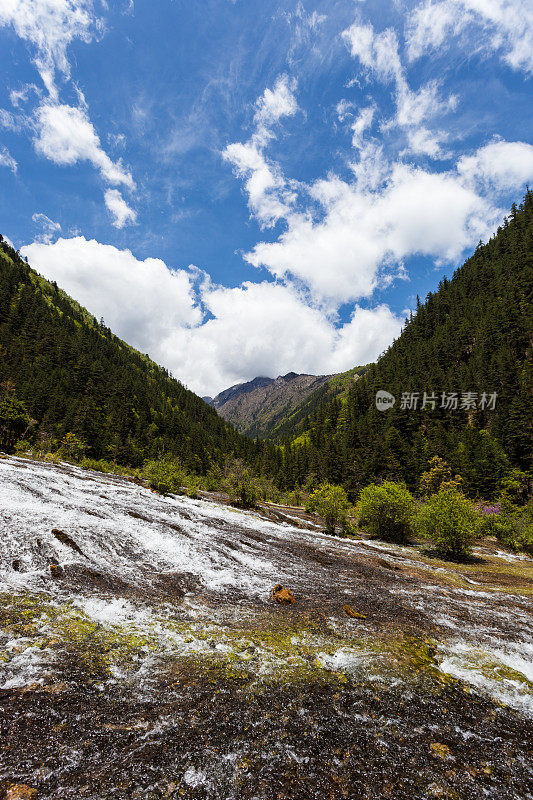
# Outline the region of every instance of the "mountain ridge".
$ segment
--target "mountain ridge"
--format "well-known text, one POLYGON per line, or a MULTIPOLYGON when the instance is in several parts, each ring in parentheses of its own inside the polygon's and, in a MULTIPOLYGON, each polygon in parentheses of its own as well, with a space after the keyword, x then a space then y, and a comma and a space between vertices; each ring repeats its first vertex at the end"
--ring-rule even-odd
POLYGON ((259 376, 249 381, 233 385, 219 393, 216 397, 207 400, 223 418, 230 422, 242 433, 251 438, 268 438, 278 423, 282 421, 312 393, 325 384, 332 376, 318 376, 305 373, 291 372, 274 378, 259 376))

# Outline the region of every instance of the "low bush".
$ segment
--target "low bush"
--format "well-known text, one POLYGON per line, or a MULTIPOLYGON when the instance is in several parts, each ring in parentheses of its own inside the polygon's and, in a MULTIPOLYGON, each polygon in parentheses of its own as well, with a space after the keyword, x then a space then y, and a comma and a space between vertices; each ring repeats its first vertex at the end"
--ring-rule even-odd
POLYGON ((473 543, 482 533, 482 521, 479 513, 473 504, 457 489, 441 489, 437 494, 432 495, 419 510, 415 519, 415 530, 421 537, 429 539, 437 551, 446 556, 450 556, 454 558, 463 558, 469 554, 473 543))
POLYGON ((163 494, 174 493, 180 489, 184 485, 186 478, 182 465, 178 462, 170 459, 159 459, 146 462, 142 471, 142 476, 148 481, 150 488, 160 492, 163 494))
POLYGON ((79 462, 79 466, 84 469, 88 469, 108 474, 125 475, 139 477, 139 470, 102 459, 97 459, 85 457, 79 462))
POLYGON ((411 531, 411 527, 414 511, 414 499, 404 483, 385 482, 382 484, 370 484, 362 490, 357 507, 358 524, 374 537, 400 543, 406 541, 411 531))
POLYGON ((345 534, 351 531, 348 516, 351 506, 349 502, 345 491, 342 487, 327 483, 324 483, 312 492, 309 496, 305 505, 306 511, 316 513, 324 519, 326 532, 330 534, 334 534, 337 526, 340 526, 345 534))
POLYGON ((484 520, 483 531, 485 535, 494 535, 504 545, 515 551, 524 551, 533 556, 533 508, 530 504, 530 507, 522 508, 507 509, 497 516, 494 516, 488 526, 484 520))

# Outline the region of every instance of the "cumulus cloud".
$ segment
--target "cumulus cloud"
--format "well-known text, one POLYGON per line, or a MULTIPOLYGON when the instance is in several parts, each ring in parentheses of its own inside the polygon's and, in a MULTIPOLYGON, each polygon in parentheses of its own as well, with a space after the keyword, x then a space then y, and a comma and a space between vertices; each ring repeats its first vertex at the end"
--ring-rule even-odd
POLYGON ((287 187, 277 164, 268 160, 264 153, 265 147, 274 136, 273 126, 284 117, 293 116, 297 113, 298 107, 294 92, 297 85, 284 74, 277 79, 273 89, 267 88, 256 104, 255 121, 256 127, 252 136, 246 143, 233 143, 227 146, 223 152, 223 158, 234 166, 235 175, 245 180, 245 190, 248 195, 250 209, 262 226, 270 227, 287 214, 294 195, 287 187))
POLYGON ((126 224, 135 222, 137 217, 136 212, 131 208, 127 204, 120 193, 117 189, 110 189, 105 192, 104 198, 106 206, 110 212, 113 218, 113 225, 117 228, 123 228, 126 224))
POLYGON ((488 56, 494 52, 500 52, 504 61, 513 69, 533 73, 533 7, 522 0, 492 0, 485 2, 474 0, 426 0, 414 9, 408 21, 407 30, 407 50, 411 60, 417 59, 426 52, 447 46, 452 37, 462 37, 469 50, 474 46, 474 50, 488 56))
POLYGON ((508 189, 523 190, 528 182, 533 181, 533 146, 523 142, 509 142, 502 140, 498 140, 481 147, 477 152, 469 156, 462 156, 458 163, 458 172, 471 184, 479 184, 484 188, 508 189))
POLYGON ((102 316, 118 335, 142 351, 158 355, 162 338, 171 334, 174 329, 197 324, 201 319, 201 312, 195 305, 192 273, 184 270, 170 270, 162 260, 151 258, 139 260, 128 250, 122 250, 79 236, 68 239, 60 238, 53 244, 35 242, 21 249, 32 265, 48 279, 57 281, 60 286, 98 318, 102 316))
POLYGON ((123 184, 131 189, 135 186, 131 175, 119 162, 113 162, 102 148, 100 140, 88 116, 85 108, 47 102, 39 106, 35 115, 37 128, 34 145, 38 153, 61 165, 72 165, 80 161, 88 161, 99 170, 104 180, 115 185, 123 184))
POLYGON ((312 185, 310 191, 312 198, 320 204, 322 213, 314 220, 310 213, 287 216, 287 228, 275 242, 259 242, 245 257, 255 266, 265 266, 276 278, 295 276, 306 284, 316 295, 340 303, 371 296, 379 284, 390 275, 390 268, 396 272, 404 259, 416 254, 427 255, 443 261, 454 261, 460 257, 465 248, 487 234, 498 213, 455 173, 433 173, 397 162, 393 167, 385 185, 374 192, 331 176, 312 185))
MULTIPOLYGON (((394 277, 405 277, 404 263, 413 256, 430 256, 437 264, 458 262, 468 247, 487 237, 503 214, 497 200, 505 190, 520 188, 531 177, 531 146, 518 142, 491 142, 441 171, 420 164, 420 158, 410 164, 405 156, 443 157, 442 144, 446 135, 427 127, 428 120, 456 109, 457 97, 440 98, 437 81, 426 82, 413 91, 409 85, 396 32, 390 29, 377 33, 371 25, 355 23, 342 34, 352 54, 369 74, 393 87, 395 102, 394 118, 380 122, 381 134, 395 128, 405 132, 405 149, 386 153, 383 142, 371 135, 379 109, 375 103, 361 108, 346 100, 336 105, 337 117, 350 125, 354 150, 351 180, 332 173, 307 185, 288 182, 278 165, 271 162, 266 155, 267 136, 259 148, 252 137, 247 143, 231 145, 224 154, 236 166, 236 174, 243 179, 250 208, 260 224, 280 222, 285 226, 275 240, 259 241, 244 257, 253 266, 266 268, 276 280, 293 281, 306 287, 316 303, 333 310, 340 304, 371 297, 378 287, 388 285, 394 277)), ((279 103, 275 106, 293 112, 297 103, 279 103)))
POLYGON ((10 153, 8 149, 4 146, 0 144, 0 166, 6 167, 16 174, 18 166, 17 162, 10 153))
POLYGON ((198 376, 191 385, 207 387, 211 393, 238 382, 260 375, 276 376, 291 371, 328 374, 348 369, 359 363, 365 363, 376 358, 400 331, 401 323, 385 305, 374 309, 356 309, 350 322, 339 328, 320 310, 309 305, 294 287, 264 282, 246 284, 237 288, 214 287, 203 298, 213 317, 197 328, 183 333, 179 332, 166 343, 170 352, 177 352, 179 348, 183 354, 182 374, 198 376))
POLYGON ((36 243, 22 248, 21 252, 47 278, 54 280, 97 317, 102 316, 118 335, 172 370, 174 374, 197 392, 213 394, 236 382, 250 379, 259 374, 275 376, 292 370, 317 373, 337 372, 374 359, 399 332, 402 323, 385 304, 372 309, 356 308, 349 322, 340 327, 320 308, 311 304, 295 287, 270 282, 248 283, 232 288, 212 285, 198 269, 171 270, 159 259, 137 260, 131 252, 80 237, 60 239, 53 244, 36 243))
POLYGON ((57 97, 57 90, 55 86, 55 74, 58 70, 66 77, 70 77, 70 67, 67 55, 67 47, 75 38, 89 43, 102 27, 104 22, 96 15, 93 0, 0 0, 0 25, 11 25, 19 37, 32 46, 35 52, 34 61, 44 83, 51 96, 57 97))

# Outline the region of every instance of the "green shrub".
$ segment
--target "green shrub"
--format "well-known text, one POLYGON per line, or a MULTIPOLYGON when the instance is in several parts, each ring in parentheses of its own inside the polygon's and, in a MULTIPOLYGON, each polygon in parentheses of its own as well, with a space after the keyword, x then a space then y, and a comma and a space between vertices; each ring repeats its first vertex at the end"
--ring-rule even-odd
POLYGON ((482 523, 480 515, 472 503, 460 492, 456 488, 444 489, 431 496, 425 504, 418 511, 415 521, 415 527, 418 534, 432 542, 436 550, 445 555, 457 558, 462 558, 469 554, 473 543, 482 533, 482 523))
POLYGON ((173 493, 180 489, 185 484, 185 473, 180 463, 169 459, 157 459, 145 463, 142 472, 143 477, 145 477, 151 488, 164 494, 173 493))
POLYGON ((493 518, 491 522, 490 530, 485 530, 486 535, 495 535, 499 542, 515 551, 524 551, 533 556, 533 507, 530 502, 529 507, 523 508, 516 507, 504 511, 498 516, 493 518))
POLYGON ((86 444, 82 439, 72 432, 68 432, 62 439, 59 451, 62 457, 68 460, 78 461, 83 458, 86 448, 86 444))
POLYGON ((25 439, 19 439, 14 446, 14 452, 18 455, 30 452, 31 454, 32 448, 31 442, 25 439))
POLYGON ((247 475, 242 477, 237 486, 237 503, 241 508, 248 509, 252 509, 256 507, 259 496, 259 492, 257 487, 249 475, 247 475))
POLYGON ((414 512, 414 500, 404 483, 385 482, 381 484, 370 484, 362 490, 357 507, 357 514, 359 526, 364 528, 371 536, 400 543, 404 542, 408 537, 411 531, 411 525, 414 512))
POLYGON ((308 498, 305 508, 309 512, 315 512, 324 519, 326 532, 334 535, 337 524, 342 527, 343 533, 347 533, 349 528, 348 513, 351 507, 345 491, 342 487, 327 483, 324 483, 312 492, 308 498))
MULTIPOLYGON (((30 428, 35 422, 31 420, 23 402, 17 399, 9 387, 4 397, 0 399, 0 449, 8 451, 12 451, 16 443, 20 439, 25 439, 28 433, 30 428)), ((2 384, 3 390, 6 384, 2 384)))

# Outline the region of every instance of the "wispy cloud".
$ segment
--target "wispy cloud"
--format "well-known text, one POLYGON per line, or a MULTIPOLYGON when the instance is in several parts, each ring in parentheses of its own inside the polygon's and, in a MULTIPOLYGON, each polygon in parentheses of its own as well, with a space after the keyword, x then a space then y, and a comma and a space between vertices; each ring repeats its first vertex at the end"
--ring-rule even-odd
MULTIPOLYGON (((64 79, 70 79, 71 68, 68 56, 68 47, 75 39, 88 43, 103 33, 105 26, 104 20, 96 11, 96 3, 91 0, 0 0, 0 25, 11 25, 19 37, 29 45, 33 52, 33 60, 48 93, 31 114, 12 114, 0 109, 0 125, 19 131, 31 130, 35 151, 58 165, 69 166, 85 161, 91 163, 99 172, 105 183, 134 190, 135 186, 131 172, 119 161, 113 161, 106 152, 90 118, 87 104, 81 91, 76 87, 79 102, 77 106, 62 103, 59 98, 58 74, 64 79)), ((111 200, 106 199, 106 206, 112 210, 115 225, 119 227, 135 219, 136 215, 119 194, 120 202, 114 194, 111 200)), ((19 108, 28 98, 30 92, 40 93, 32 83, 11 91, 10 98, 14 107, 19 108)), ((10 163, 5 155, 5 164, 10 163)), ((106 7, 102 1, 99 6, 106 7)))
POLYGON ((48 216, 43 213, 34 213, 32 216, 32 220, 40 230, 36 240, 46 244, 50 244, 53 238, 61 232, 61 227, 60 223, 53 221, 48 216))
POLYGON ((282 75, 277 79, 273 89, 267 88, 257 101, 254 118, 255 130, 251 138, 246 143, 233 143, 227 146, 223 153, 224 159, 233 165, 236 175, 244 179, 251 211, 263 226, 270 227, 288 214, 294 194, 288 189, 278 166, 266 158, 264 151, 268 143, 275 137, 274 126, 284 117, 294 116, 299 109, 294 93, 297 84, 286 75, 282 75))
POLYGON ((413 10, 407 22, 407 51, 411 60, 415 60, 425 53, 448 47, 451 40, 459 41, 468 50, 469 54, 473 51, 487 56, 498 51, 506 64, 513 69, 533 74, 533 5, 522 0, 492 0, 486 3, 475 0, 426 0, 413 10))
POLYGON ((0 144, 0 166, 6 167, 14 173, 18 172, 17 171, 17 162, 12 156, 6 147, 0 144))
POLYGON ((104 22, 95 12, 95 3, 91 0, 0 0, 0 24, 13 26, 18 36, 25 41, 33 48, 35 64, 46 88, 51 96, 57 98, 57 89, 55 83, 55 77, 57 70, 66 78, 70 77, 70 65, 67 55, 67 49, 73 40, 78 39, 88 43, 103 30, 104 22))

